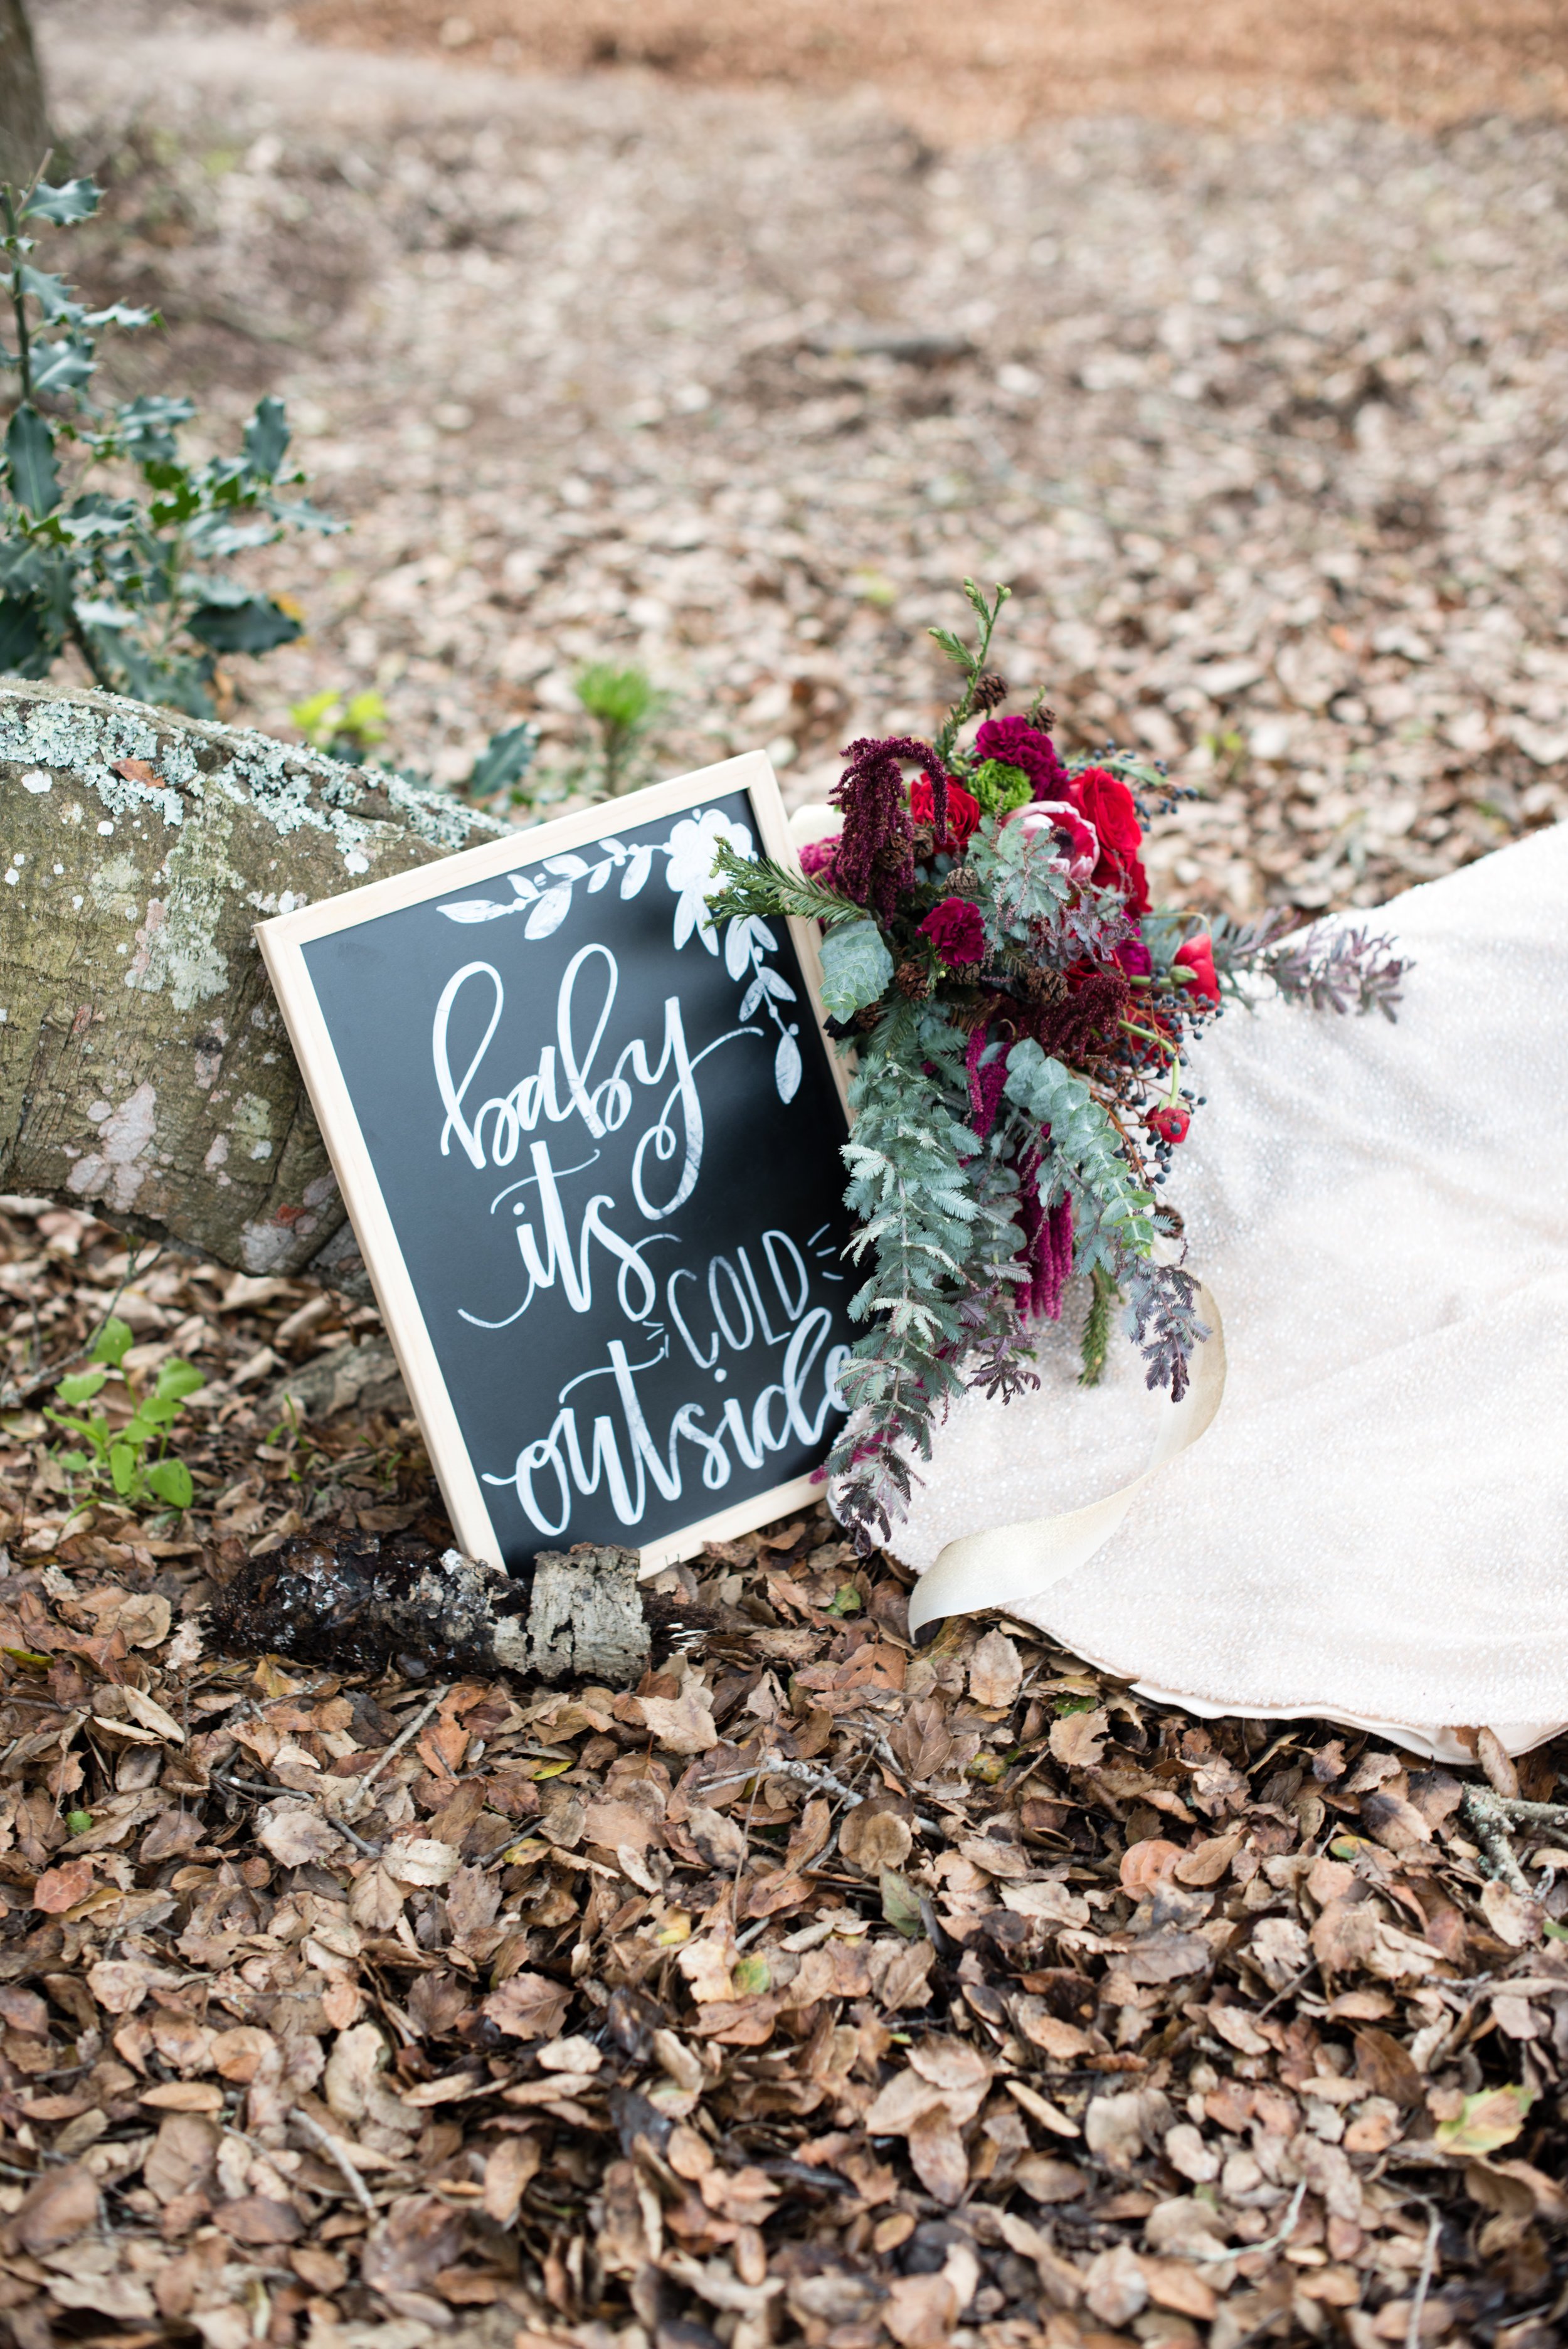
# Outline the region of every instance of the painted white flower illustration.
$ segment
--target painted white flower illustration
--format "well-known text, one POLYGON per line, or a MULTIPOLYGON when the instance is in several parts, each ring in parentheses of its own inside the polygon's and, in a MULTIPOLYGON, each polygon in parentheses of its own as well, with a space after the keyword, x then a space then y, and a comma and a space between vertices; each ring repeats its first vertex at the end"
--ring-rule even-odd
POLYGON ((710 808, 676 823, 669 839, 666 872, 668 885, 679 897, 675 917, 673 943, 679 950, 695 933, 709 954, 718 953, 718 936, 707 911, 707 894, 712 884, 714 859, 720 842, 727 843, 739 856, 750 860, 755 854, 749 828, 736 823, 720 810, 710 808))
MULTIPOLYGON (((618 870, 623 900, 637 895, 648 879, 656 855, 665 856, 667 884, 676 898, 672 943, 678 951, 695 936, 711 956, 719 951, 719 934, 707 911, 715 856, 721 841, 748 861, 756 855, 751 831, 713 807, 676 822, 667 843, 627 845, 610 835, 594 843, 600 862, 592 865, 580 854, 566 853, 543 859, 539 880, 521 871, 509 874, 511 901, 478 898, 446 904, 438 909, 449 920, 466 926, 522 914, 528 940, 550 936, 566 919, 579 882, 591 895, 603 890, 618 870)), ((748 981, 738 1015, 744 1023, 764 1011, 775 1030, 774 1081, 781 1102, 789 1102, 799 1090, 803 1071, 797 1021, 787 1019, 779 1007, 796 1002, 795 989, 766 959, 779 947, 775 933, 758 916, 740 916, 726 924, 724 961, 730 978, 748 981)))

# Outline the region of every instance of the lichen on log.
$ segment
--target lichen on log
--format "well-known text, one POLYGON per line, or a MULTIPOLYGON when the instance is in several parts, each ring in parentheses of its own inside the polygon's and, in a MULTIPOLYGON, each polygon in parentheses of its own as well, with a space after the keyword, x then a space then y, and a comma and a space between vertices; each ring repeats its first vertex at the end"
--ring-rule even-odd
POLYGON ((92 1207, 129 1231, 166 1239, 253 1274, 308 1274, 343 1284, 358 1268, 335 1177, 253 937, 256 921, 428 862, 506 827, 447 795, 272 739, 98 692, 0 678, 0 1189, 92 1207))

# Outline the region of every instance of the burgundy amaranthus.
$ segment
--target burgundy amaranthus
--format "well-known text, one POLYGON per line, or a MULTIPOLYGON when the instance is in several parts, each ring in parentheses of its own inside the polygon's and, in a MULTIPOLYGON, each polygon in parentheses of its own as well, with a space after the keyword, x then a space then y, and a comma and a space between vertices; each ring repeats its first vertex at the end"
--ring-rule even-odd
POLYGON ((833 885, 886 923, 892 919, 902 895, 913 885, 914 871, 911 817, 901 762, 916 764, 928 771, 933 786, 934 816, 938 837, 945 833, 947 820, 947 778, 930 746, 910 738, 861 739, 851 743, 844 754, 850 763, 830 798, 844 815, 843 832, 833 854, 833 885))

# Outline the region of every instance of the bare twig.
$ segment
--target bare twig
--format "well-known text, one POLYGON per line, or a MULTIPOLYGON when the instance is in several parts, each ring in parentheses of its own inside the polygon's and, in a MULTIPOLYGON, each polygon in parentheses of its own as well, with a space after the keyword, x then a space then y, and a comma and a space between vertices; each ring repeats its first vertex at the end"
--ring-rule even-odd
POLYGON ((1532 1889, 1520 1867, 1507 1837, 1510 1824, 1552 1823, 1568 1825, 1568 1807, 1528 1803, 1500 1795, 1490 1788, 1469 1785, 1460 1798, 1460 1816, 1474 1832, 1491 1874, 1523 1898, 1532 1898, 1532 1889))
MULTIPOLYGON (((242 1779, 213 1769, 209 1772, 210 1779, 223 1786, 272 1798, 285 1794, 300 1795, 302 1799, 308 1801, 312 1798, 298 1789, 242 1779)), ((380 1857, 383 1847, 361 1837, 340 1816, 329 1813, 323 1805, 323 1815, 330 1826, 346 1836, 363 1852, 373 1857, 380 1857)))
POLYGON ((392 1760, 415 1738, 451 1692, 449 1687, 439 1691, 402 1731, 361 1779, 356 1805, 362 1803, 366 1791, 392 1760))
POLYGON ((1216 2251, 1185 2252, 1181 2254, 1193 2263, 1220 2263, 1246 2257, 1268 2254, 1280 2248, 1288 2240, 1295 2227, 1307 2189, 1307 2182, 1304 2178, 1296 2187, 1281 2225, 1273 2235, 1257 2243, 1245 2243, 1216 2251))
POLYGON ((373 2197, 344 2146, 296 2104, 290 2116, 335 2165, 371 2222, 378 2220, 380 2214, 373 2197))
POLYGON ((1441 2213, 1436 2205, 1420 2198, 1429 2214, 1429 2225, 1406 2331, 1405 2349, 1419 2349, 1421 2317, 1434 2272, 1441 2224, 1441 2213))
POLYGON ((769 1754, 751 1767, 704 1781, 704 1791, 770 1775, 786 1776, 819 1793, 832 1795, 847 1806, 857 1806, 867 1798, 846 1784, 829 1769, 769 1754))

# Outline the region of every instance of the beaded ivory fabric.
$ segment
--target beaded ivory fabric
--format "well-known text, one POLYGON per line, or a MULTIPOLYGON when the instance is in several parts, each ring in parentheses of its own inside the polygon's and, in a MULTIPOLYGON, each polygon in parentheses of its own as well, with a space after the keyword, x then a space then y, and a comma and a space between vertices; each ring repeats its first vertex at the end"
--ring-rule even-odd
POLYGON ((1172 1404, 1146 1392, 1134 1349, 1119 1340, 1101 1388, 1075 1385, 1081 1293, 1040 1345, 1041 1391, 1004 1407, 968 1398, 949 1415, 893 1551, 923 1573, 953 1541, 1012 1529, 1006 1541, 969 1541, 929 1583, 928 1616, 1000 1603, 1082 1655, 1196 1713, 1328 1716, 1449 1760, 1469 1758, 1455 1729, 1487 1724, 1517 1754, 1568 1723, 1568 825, 1561 825, 1405 895, 1372 920, 1414 958, 1398 1025, 1265 1004, 1254 1017, 1233 1005, 1198 1051, 1194 1084, 1209 1100, 1177 1156, 1174 1192, 1187 1216, 1190 1257, 1222 1309, 1229 1377, 1210 1431, 1142 1486, 1104 1547, 1047 1589, 996 1588, 998 1563, 1037 1537, 1029 1524, 1095 1501, 1146 1469, 1172 1404))

